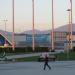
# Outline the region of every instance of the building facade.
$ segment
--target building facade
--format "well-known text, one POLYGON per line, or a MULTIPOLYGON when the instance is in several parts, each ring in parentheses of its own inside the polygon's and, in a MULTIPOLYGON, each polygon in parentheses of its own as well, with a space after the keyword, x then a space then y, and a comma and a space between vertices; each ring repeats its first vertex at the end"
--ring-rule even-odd
MULTIPOLYGON (((15 47, 32 47, 32 34, 14 34, 14 41, 15 47)), ((35 36, 35 41, 34 44, 35 42, 35 47, 46 47, 51 48, 51 44, 52 40, 51 38, 51 34, 47 33, 48 34, 35 34, 34 38, 35 36)), ((67 37, 67 33, 65 32, 54 32, 54 48, 57 49, 64 49, 65 48, 65 44, 66 46, 68 42, 67 37)), ((11 37, 12 39, 11 33, 6 35, 5 35, 1 33, 0 38, 0 46, 4 46, 5 42, 6 39, 7 48, 8 46, 11 47, 12 47, 12 43, 11 39, 12 41, 11 37)))

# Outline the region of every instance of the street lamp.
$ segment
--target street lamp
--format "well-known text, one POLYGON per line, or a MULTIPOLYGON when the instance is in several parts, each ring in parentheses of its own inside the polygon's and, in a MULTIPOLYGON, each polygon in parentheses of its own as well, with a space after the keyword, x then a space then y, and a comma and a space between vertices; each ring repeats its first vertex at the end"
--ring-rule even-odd
POLYGON ((12 49, 14 50, 15 49, 14 42, 14 0, 12 0, 12 49))
POLYGON ((32 29, 32 48, 34 52, 35 49, 35 36, 34 23, 34 0, 32 0, 32 26, 33 24, 32 29))
POLYGON ((69 59, 69 52, 71 45, 70 46, 71 38, 70 39, 71 32, 71 22, 70 24, 71 20, 71 14, 70 16, 71 12, 71 9, 67 9, 68 13, 68 17, 69 21, 68 26, 68 44, 67 55, 67 59, 69 59))
POLYGON ((73 20, 72 15, 72 0, 70 0, 71 8, 71 50, 73 47, 73 43, 72 32, 73 28, 72 27, 72 18, 73 20))
POLYGON ((66 10, 68 11, 68 14, 69 18, 68 16, 69 21, 68 26, 68 34, 69 38, 68 36, 69 40, 68 39, 69 42, 69 48, 70 50, 70 45, 71 37, 70 39, 71 31, 71 17, 70 12, 71 14, 71 9, 66 10))
POLYGON ((54 16, 53 5, 53 0, 52 1, 52 37, 51 35, 52 39, 52 51, 54 51, 54 16))

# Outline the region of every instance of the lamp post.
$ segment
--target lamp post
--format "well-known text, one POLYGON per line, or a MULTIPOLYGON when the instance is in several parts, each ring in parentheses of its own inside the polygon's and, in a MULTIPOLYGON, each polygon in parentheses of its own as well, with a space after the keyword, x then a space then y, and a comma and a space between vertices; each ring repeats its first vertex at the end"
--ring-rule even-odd
POLYGON ((73 47, 73 43, 72 32, 73 28, 72 27, 72 0, 70 0, 71 8, 71 50, 73 47))
POLYGON ((32 0, 32 46, 33 52, 35 49, 35 37, 34 24, 34 0, 32 0))
POLYGON ((14 0, 12 0, 12 49, 14 50, 15 49, 14 42, 14 0))
POLYGON ((68 39, 69 43, 69 48, 70 50, 70 45, 71 37, 70 39, 71 31, 71 17, 70 12, 71 14, 71 9, 66 10, 68 11, 68 17, 69 21, 68 26, 68 31, 69 41, 68 39))
POLYGON ((52 35, 51 33, 52 37, 51 35, 52 41, 52 51, 54 51, 54 16, 53 5, 53 0, 52 1, 52 35))
POLYGON ((70 37, 71 33, 71 17, 70 12, 71 14, 71 9, 66 10, 68 11, 68 17, 69 21, 68 26, 68 41, 69 45, 68 43, 67 55, 67 59, 69 59, 69 52, 71 45, 70 46, 71 39, 70 37))

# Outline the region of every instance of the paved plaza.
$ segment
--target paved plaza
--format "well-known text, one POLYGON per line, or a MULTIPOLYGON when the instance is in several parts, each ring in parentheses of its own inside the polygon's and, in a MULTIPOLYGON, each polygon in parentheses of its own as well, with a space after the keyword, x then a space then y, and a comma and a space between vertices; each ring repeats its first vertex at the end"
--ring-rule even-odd
POLYGON ((49 64, 52 68, 50 71, 47 67, 46 70, 43 70, 43 68, 44 62, 0 62, 0 75, 75 75, 75 61, 57 61, 53 62, 49 62, 49 64))

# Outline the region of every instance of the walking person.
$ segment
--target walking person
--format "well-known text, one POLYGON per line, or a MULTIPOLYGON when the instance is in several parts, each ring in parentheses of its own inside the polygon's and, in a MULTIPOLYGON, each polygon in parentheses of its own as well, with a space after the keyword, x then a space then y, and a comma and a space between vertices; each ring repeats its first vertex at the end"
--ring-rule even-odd
POLYGON ((44 71, 46 69, 46 65, 50 70, 51 68, 48 63, 49 59, 48 61, 48 56, 49 55, 45 54, 44 65, 44 71))

